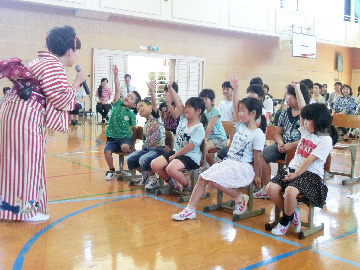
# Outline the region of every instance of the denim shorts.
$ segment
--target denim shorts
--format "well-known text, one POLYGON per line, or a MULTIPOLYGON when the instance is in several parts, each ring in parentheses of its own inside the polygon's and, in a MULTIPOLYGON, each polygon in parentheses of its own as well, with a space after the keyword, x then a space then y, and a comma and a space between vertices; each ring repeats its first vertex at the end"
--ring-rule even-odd
POLYGON ((104 152, 107 151, 111 151, 111 153, 117 152, 121 152, 121 146, 125 144, 129 145, 131 148, 132 144, 132 139, 127 137, 126 137, 119 139, 112 138, 108 137, 106 143, 104 150, 104 152))

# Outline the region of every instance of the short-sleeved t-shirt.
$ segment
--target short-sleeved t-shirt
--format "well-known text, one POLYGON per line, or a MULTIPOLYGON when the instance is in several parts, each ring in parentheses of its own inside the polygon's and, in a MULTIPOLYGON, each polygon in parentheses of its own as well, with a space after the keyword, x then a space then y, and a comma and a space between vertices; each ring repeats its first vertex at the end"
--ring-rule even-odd
POLYGON ((300 139, 301 135, 299 131, 298 130, 300 126, 300 117, 299 115, 295 117, 292 116, 292 110, 293 109, 289 108, 286 110, 282 111, 279 117, 278 123, 278 127, 283 127, 283 139, 284 143, 289 143, 294 142, 300 139))
POLYGON ((211 131, 209 138, 209 140, 216 139, 224 140, 228 137, 226 137, 226 133, 222 125, 221 121, 222 119, 221 114, 219 108, 218 108, 214 106, 209 112, 205 111, 205 115, 206 115, 208 122, 214 117, 218 117, 218 119, 211 131))
POLYGON ((132 126, 136 126, 136 117, 134 113, 131 109, 123 107, 123 103, 121 99, 119 99, 113 103, 112 111, 110 117, 106 131, 104 136, 112 138, 119 139, 126 137, 131 138, 131 134, 130 127, 132 126))
POLYGON ((304 127, 300 127, 299 131, 301 134, 301 138, 296 150, 295 157, 290 161, 289 167, 296 170, 299 169, 307 157, 311 154, 318 157, 309 167, 307 170, 320 176, 323 177, 324 171, 324 165, 329 154, 333 147, 331 137, 328 135, 323 135, 319 136, 308 132, 304 127))
POLYGON ((184 155, 190 157, 196 164, 200 165, 201 158, 202 154, 200 148, 201 144, 205 137, 205 131, 203 125, 200 123, 189 128, 187 127, 188 119, 182 115, 179 122, 176 133, 176 138, 174 146, 174 151, 177 152, 184 147, 187 143, 191 143, 196 146, 189 152, 184 155))
POLYGON ((165 145, 165 140, 166 138, 164 125, 162 121, 158 111, 155 113, 152 109, 152 112, 146 122, 143 129, 144 131, 144 135, 145 139, 144 142, 143 147, 147 147, 154 148, 161 147, 165 145))
POLYGON ((257 128, 258 129, 252 130, 248 129, 245 124, 239 122, 235 124, 236 132, 232 141, 227 157, 234 160, 242 162, 246 162, 248 163, 253 161, 253 151, 258 150, 262 151, 264 147, 265 143, 265 136, 261 129, 257 128))
POLYGON ((233 121, 233 116, 234 110, 233 103, 232 99, 231 101, 230 101, 225 100, 221 101, 219 105, 219 109, 221 114, 222 121, 233 121))

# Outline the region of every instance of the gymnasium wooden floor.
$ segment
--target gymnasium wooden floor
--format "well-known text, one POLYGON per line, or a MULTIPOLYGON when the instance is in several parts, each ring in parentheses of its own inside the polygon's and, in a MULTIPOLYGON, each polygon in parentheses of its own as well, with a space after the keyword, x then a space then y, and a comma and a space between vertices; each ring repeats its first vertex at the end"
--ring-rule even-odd
MULTIPOLYGON (((212 196, 199 202, 197 219, 178 222, 172 220, 171 215, 182 210, 186 203, 178 204, 174 195, 153 196, 145 194, 141 187, 128 187, 128 182, 104 180, 104 172, 107 168, 103 155, 105 126, 92 124, 90 119, 84 126, 73 128, 67 135, 49 131, 46 159, 50 217, 48 221, 40 223, 12 222, 0 221, 0 269, 210 269, 360 269, 360 243, 358 227, 360 220, 360 183, 344 186, 340 182, 344 177, 337 176, 328 181, 329 192, 326 205, 323 210, 316 209, 315 220, 317 224, 325 223, 324 231, 299 241, 291 226, 286 236, 276 237, 265 231, 264 226, 273 216, 274 207, 270 200, 255 200, 254 209, 263 207, 267 210, 263 215, 232 223, 230 212, 216 211, 204 215, 201 211, 203 206, 215 202, 216 195, 214 190, 209 190, 212 196)), ((332 170, 349 170, 350 154, 333 152, 332 170)), ((301 220, 306 221, 308 207, 301 204, 301 220)), ((360 175, 360 161, 358 157, 355 172, 360 175)))

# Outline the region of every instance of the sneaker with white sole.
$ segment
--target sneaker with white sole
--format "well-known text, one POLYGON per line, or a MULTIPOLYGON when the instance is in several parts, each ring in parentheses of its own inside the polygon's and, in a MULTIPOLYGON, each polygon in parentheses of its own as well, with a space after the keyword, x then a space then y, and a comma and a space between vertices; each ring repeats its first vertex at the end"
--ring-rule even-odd
POLYGON ((181 193, 183 188, 177 181, 171 178, 167 181, 167 182, 172 190, 176 191, 177 192, 181 193))
POLYGON ((284 235, 287 231, 291 223, 290 221, 287 226, 284 226, 279 223, 276 227, 272 229, 271 233, 276 236, 280 236, 284 235))
POLYGON ((196 214, 195 209, 191 210, 187 207, 185 209, 178 214, 174 214, 172 215, 172 219, 179 221, 182 221, 186 219, 194 219, 196 218, 196 214))
POLYGON ((235 210, 233 212, 234 215, 240 215, 246 212, 247 208, 247 205, 249 200, 249 196, 246 194, 242 194, 243 198, 241 201, 235 202, 235 210))
POLYGON ((269 198, 264 188, 262 188, 256 192, 253 193, 253 198, 256 199, 263 199, 261 198, 267 199, 269 198))
POLYGON ((109 181, 113 179, 115 175, 115 171, 108 171, 107 170, 105 179, 109 181))
POLYGON ((158 180, 155 174, 153 175, 149 175, 148 178, 148 182, 145 186, 146 189, 152 189, 158 185, 158 180))
POLYGON ((142 176, 142 178, 138 185, 141 186, 145 186, 148 182, 149 175, 147 171, 145 172, 141 172, 142 176))
POLYGON ((31 222, 36 222, 45 221, 49 219, 49 215, 46 215, 42 213, 37 213, 35 216, 28 218, 22 221, 31 222))
POLYGON ((300 209, 297 207, 296 209, 295 207, 294 213, 294 217, 292 221, 292 222, 294 225, 294 231, 297 233, 299 233, 301 229, 300 213, 300 209))

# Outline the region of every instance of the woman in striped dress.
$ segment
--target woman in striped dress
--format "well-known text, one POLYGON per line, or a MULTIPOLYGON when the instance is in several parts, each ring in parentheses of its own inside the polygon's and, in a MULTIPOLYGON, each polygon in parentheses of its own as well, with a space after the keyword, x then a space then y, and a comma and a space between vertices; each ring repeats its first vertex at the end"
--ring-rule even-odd
MULTIPOLYGON (((30 70, 39 82, 39 90, 32 92, 28 100, 21 99, 14 87, 7 96, 0 110, 0 220, 11 220, 42 221, 48 219, 47 194, 44 157, 46 142, 46 127, 53 128, 55 119, 50 111, 50 102, 55 110, 64 111, 74 110, 76 90, 86 78, 83 72, 78 73, 72 85, 68 85, 64 66, 71 67, 78 58, 78 50, 82 47, 73 27, 67 26, 53 28, 46 38, 46 44, 49 52, 38 52, 38 58, 29 63, 26 67, 30 70)), ((64 126, 68 125, 68 113, 61 118, 64 126)))

